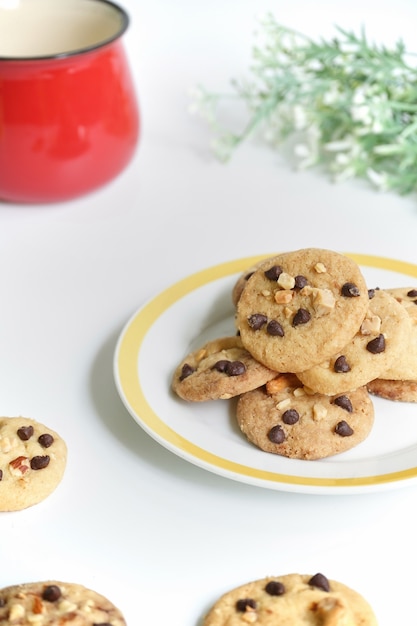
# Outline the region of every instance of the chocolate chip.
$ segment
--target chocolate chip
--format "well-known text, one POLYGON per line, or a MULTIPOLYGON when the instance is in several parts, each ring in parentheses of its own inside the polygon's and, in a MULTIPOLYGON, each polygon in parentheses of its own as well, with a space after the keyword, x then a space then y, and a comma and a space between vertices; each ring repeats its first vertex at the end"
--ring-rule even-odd
POLYGON ((265 587, 265 592, 272 596, 279 596, 284 594, 285 592, 285 588, 284 584, 278 581, 269 581, 265 587))
POLYGON ((293 327, 307 323, 311 318, 311 316, 308 310, 301 308, 300 307, 296 313, 293 318, 293 319, 292 323, 293 327))
POLYGON ((39 470, 44 468, 48 466, 50 461, 50 457, 47 455, 42 456, 38 455, 39 456, 35 456, 31 459, 30 464, 32 470, 39 470))
POLYGON ((267 325, 267 332, 269 335, 283 337, 284 335, 284 330, 281 324, 276 320, 271 320, 267 325))
POLYGON ((350 367, 344 355, 342 355, 336 359, 334 365, 334 371, 337 373, 344 373, 349 372, 351 368, 350 367))
POLYGON ((283 270, 281 266, 275 265, 269 269, 264 272, 265 276, 270 280, 275 281, 277 281, 280 275, 282 274, 283 270))
POLYGON ((248 318, 248 323, 250 327, 254 330, 258 330, 262 328, 267 322, 268 320, 267 316, 259 313, 255 313, 248 318))
POLYGON ((294 281, 295 279, 294 289, 301 289, 307 285, 309 283, 308 282, 307 278, 301 275, 296 275, 294 281))
POLYGON ((30 426, 23 426, 18 429, 17 432, 18 437, 23 441, 27 441, 28 440, 33 436, 34 430, 33 426, 29 425, 30 426))
POLYGON ((224 360, 220 360, 215 363, 212 368, 213 369, 217 370, 219 372, 225 372, 230 361, 223 359, 224 360))
POLYGON ((308 582, 309 585, 320 589, 326 592, 330 592, 330 585, 328 579, 323 574, 319 573, 316 573, 308 582))
POLYGON ((61 591, 58 585, 48 585, 44 590, 42 594, 42 599, 49 602, 55 602, 59 599, 61 598, 61 591))
POLYGON ((236 376, 244 374, 246 371, 246 367, 244 363, 240 361, 232 361, 224 359, 218 361, 213 365, 212 369, 214 369, 229 376, 236 376))
POLYGON ((272 427, 268 433, 268 438, 272 443, 281 444, 285 439, 285 434, 281 426, 279 425, 275 425, 277 426, 272 427))
POLYGON ((239 599, 236 603, 236 610, 239 612, 246 612, 249 608, 249 610, 253 610, 257 608, 257 604, 255 600, 251 598, 245 598, 243 599, 239 599))
POLYGON ((354 431, 352 429, 346 421, 342 420, 336 425, 335 430, 336 434, 340 435, 342 437, 352 436, 354 431))
POLYGON ((368 289, 368 297, 369 299, 373 299, 375 295, 375 289, 368 289))
POLYGON ((383 334, 379 334, 377 337, 372 340, 366 345, 366 349, 373 354, 376 354, 384 352, 386 347, 385 342, 385 338, 383 334))
POLYGON ((45 433, 41 435, 40 435, 38 439, 39 444, 44 448, 49 448, 54 442, 54 438, 51 434, 45 433))
POLYGON ((0 482, 2 480, 3 476, 3 472, 0 468, 0 482))
POLYGON ((283 422, 288 425, 292 425, 299 421, 299 416, 298 412, 294 409, 288 409, 283 413, 282 418, 283 422))
POLYGON ((341 395, 334 399, 334 404, 351 413, 353 410, 352 404, 349 398, 345 395, 341 395))
POLYGON ((411 298, 416 297, 417 297, 417 289, 413 289, 407 292, 407 296, 411 298))
POLYGON ((341 291, 342 295, 346 297, 356 297, 360 296, 360 292, 358 287, 353 283, 351 282, 347 282, 342 286, 341 291))
POLYGON ((229 362, 226 368, 226 373, 230 376, 238 376, 244 374, 246 371, 246 367, 243 362, 239 361, 232 361, 230 362, 229 362))
POLYGON ((192 374, 196 371, 193 367, 186 363, 185 363, 182 368, 180 377, 179 378, 180 381, 184 380, 186 378, 192 374))

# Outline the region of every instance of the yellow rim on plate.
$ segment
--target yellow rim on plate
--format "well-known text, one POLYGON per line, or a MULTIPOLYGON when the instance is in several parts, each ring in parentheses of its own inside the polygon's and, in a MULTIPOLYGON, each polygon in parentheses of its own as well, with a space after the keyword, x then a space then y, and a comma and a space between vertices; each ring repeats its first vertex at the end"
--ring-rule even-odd
MULTIPOLYGON (((340 478, 297 476, 267 471, 247 466, 215 455, 192 443, 169 427, 154 411, 148 402, 137 374, 137 364, 142 342, 157 318, 184 296, 210 282, 244 271, 269 255, 261 255, 234 260, 219 264, 193 274, 179 281, 147 303, 129 322, 121 335, 116 353, 115 363, 116 375, 119 389, 128 409, 135 415, 140 417, 140 421, 148 431, 185 456, 213 469, 231 473, 238 477, 247 477, 256 480, 286 485, 314 487, 362 487, 406 480, 417 477, 417 466, 394 472, 371 476, 340 478)), ((389 258, 355 253, 345 253, 359 265, 392 271, 417 278, 417 265, 389 258)))

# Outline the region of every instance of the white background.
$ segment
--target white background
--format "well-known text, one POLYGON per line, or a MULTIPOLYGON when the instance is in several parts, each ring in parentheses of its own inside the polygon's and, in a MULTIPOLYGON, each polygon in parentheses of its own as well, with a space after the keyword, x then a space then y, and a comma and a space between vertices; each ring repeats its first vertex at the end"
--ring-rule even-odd
MULTIPOLYGON (((137 154, 126 170, 105 188, 73 202, 44 206, 0 205, 0 348, 0 414, 31 416, 60 432, 68 444, 69 456, 65 478, 55 493, 42 503, 25 511, 0 514, 0 586, 35 580, 54 579, 78 582, 109 596, 122 610, 129 625, 197 626, 216 596, 239 584, 271 574, 322 572, 359 590, 373 606, 381 626, 415 624, 416 488, 397 489, 375 494, 343 496, 285 494, 230 481, 193 466, 163 448, 138 427, 120 402, 113 380, 112 363, 116 341, 128 317, 149 298, 188 274, 234 258, 310 246, 380 255, 416 263, 417 198, 379 194, 362 182, 336 185, 315 172, 294 172, 279 156, 257 141, 246 143, 227 166, 216 161, 210 151, 211 134, 203 122, 189 113, 188 90, 200 82, 211 90, 226 89, 231 78, 246 75, 258 17, 270 10, 280 22, 311 35, 332 36, 335 24, 357 30, 364 24, 370 37, 390 44, 402 36, 411 50, 416 48, 417 5, 412 0, 380 1, 235 0, 202 2, 187 0, 123 0, 132 20, 125 41, 140 101, 143 129, 137 154)), ((391 429, 402 428, 393 410, 391 429)))

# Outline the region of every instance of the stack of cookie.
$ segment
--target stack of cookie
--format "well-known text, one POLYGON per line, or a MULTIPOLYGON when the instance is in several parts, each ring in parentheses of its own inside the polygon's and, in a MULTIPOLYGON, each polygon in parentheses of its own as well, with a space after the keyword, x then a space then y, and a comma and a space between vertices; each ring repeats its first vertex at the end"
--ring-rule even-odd
POLYGON ((240 277, 233 288, 232 296, 236 309, 237 335, 209 342, 180 363, 173 376, 173 389, 181 398, 194 401, 238 397, 236 413, 238 425, 248 440, 263 450, 292 458, 319 459, 347 450, 363 441, 371 431, 374 419, 374 408, 368 392, 381 394, 381 382, 417 379, 417 348, 405 362, 403 356, 410 348, 410 340, 417 346, 417 328, 412 316, 417 320, 417 311, 406 305, 413 296, 391 290, 369 290, 359 267, 351 258, 330 250, 310 248, 276 255, 251 268, 240 277))

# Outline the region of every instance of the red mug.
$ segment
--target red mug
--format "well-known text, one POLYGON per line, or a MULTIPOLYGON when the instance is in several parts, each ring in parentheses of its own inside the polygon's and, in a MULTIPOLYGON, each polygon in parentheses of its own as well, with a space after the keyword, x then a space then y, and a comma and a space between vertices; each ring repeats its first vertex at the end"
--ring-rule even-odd
POLYGON ((44 203, 68 200, 97 189, 117 176, 131 160, 137 145, 140 123, 138 106, 132 77, 122 42, 122 37, 129 25, 129 16, 121 7, 108 0, 13 0, 4 1, 0 3, 0 200, 21 203, 44 203))

